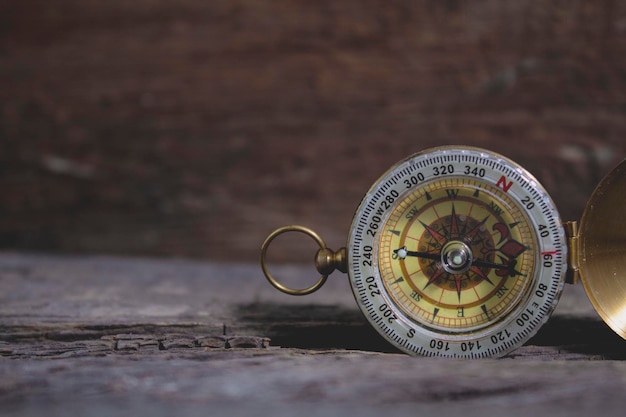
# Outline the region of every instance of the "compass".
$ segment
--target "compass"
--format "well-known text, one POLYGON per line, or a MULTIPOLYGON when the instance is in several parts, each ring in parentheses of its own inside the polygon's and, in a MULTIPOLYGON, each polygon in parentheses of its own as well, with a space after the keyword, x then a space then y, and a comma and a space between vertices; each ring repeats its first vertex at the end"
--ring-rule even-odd
POLYGON ((580 223, 574 222, 563 223, 549 194, 528 171, 504 156, 480 148, 455 146, 434 148, 411 156, 392 167, 375 182, 365 195, 354 215, 346 246, 334 253, 318 234, 304 226, 286 226, 271 233, 261 247, 261 263, 265 276, 278 290, 295 295, 305 295, 319 289, 334 269, 347 272, 357 304, 371 325, 394 346, 407 353, 416 355, 472 358, 503 356, 526 343, 547 320, 557 304, 565 282, 575 283, 580 275, 592 303, 604 320, 622 337, 626 337, 626 279, 620 279, 626 260, 615 255, 624 252, 620 231, 624 228, 612 226, 608 215, 625 206, 623 194, 611 190, 626 186, 621 165, 602 182, 592 197, 580 223), (287 288, 270 273, 266 259, 268 247, 277 236, 287 232, 299 232, 311 236, 320 247, 314 260, 321 277, 313 286, 303 289, 287 288))

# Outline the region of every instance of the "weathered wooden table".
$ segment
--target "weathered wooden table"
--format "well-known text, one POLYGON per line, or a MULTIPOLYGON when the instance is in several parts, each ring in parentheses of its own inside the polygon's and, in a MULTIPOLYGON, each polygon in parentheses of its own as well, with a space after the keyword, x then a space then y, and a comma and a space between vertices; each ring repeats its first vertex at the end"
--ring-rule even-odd
MULTIPOLYGON (((600 412, 604 415, 622 415, 626 400, 626 343, 611 331, 595 313, 580 286, 567 286, 555 315, 528 344, 504 359, 472 361, 409 357, 390 348, 361 317, 344 276, 333 275, 324 289, 304 299, 277 293, 264 279, 258 266, 172 260, 131 259, 102 257, 70 257, 0 253, 0 412, 1 416, 54 415, 107 416, 111 415, 190 416, 210 415, 389 416, 433 412, 438 416, 533 415, 541 414, 579 416, 600 412)), ((309 266, 280 266, 278 273, 305 282, 314 272, 309 266)))

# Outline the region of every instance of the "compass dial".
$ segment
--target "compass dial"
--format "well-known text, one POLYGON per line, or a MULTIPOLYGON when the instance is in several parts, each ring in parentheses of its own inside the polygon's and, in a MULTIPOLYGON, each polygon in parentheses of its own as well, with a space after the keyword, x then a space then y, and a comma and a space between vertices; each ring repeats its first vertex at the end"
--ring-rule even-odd
POLYGON ((438 181, 410 193, 393 210, 381 230, 378 251, 378 263, 384 286, 390 297, 409 317, 427 327, 449 332, 464 332, 486 326, 500 318, 517 305, 529 287, 534 267, 534 256, 530 249, 536 246, 528 221, 520 209, 500 189, 473 179, 463 180, 456 178, 438 181))
POLYGON ((477 148, 440 148, 415 155, 391 169, 370 189, 356 213, 348 246, 348 262, 352 288, 363 312, 377 330, 399 348, 409 353, 433 356, 474 357, 501 356, 521 345, 533 335, 554 309, 562 288, 565 270, 566 248, 562 226, 549 196, 531 175, 516 164, 499 155, 477 148))

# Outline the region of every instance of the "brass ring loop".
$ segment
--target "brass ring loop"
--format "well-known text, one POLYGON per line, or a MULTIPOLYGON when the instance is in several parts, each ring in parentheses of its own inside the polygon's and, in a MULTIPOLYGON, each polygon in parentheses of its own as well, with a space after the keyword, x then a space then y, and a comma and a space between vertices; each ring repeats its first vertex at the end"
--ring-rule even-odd
POLYGON ((296 225, 291 225, 278 228, 268 236, 261 247, 261 264, 263 272, 268 281, 277 289, 287 294, 294 295, 308 295, 318 290, 326 281, 329 275, 322 275, 318 281, 313 285, 307 288, 301 289, 293 289, 286 286, 279 282, 269 271, 266 261, 267 250, 272 241, 278 236, 284 233, 293 231, 302 233, 313 238, 320 247, 320 249, 325 249, 327 247, 323 239, 315 232, 307 227, 296 225))

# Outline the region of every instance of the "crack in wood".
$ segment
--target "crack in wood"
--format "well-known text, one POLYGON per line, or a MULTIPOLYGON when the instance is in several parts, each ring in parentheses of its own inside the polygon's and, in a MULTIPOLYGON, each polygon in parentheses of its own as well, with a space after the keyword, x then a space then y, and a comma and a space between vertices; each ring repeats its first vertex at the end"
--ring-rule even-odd
MULTIPOLYGON (((261 336, 236 334, 228 335, 216 335, 214 331, 203 325, 169 325, 165 326, 140 324, 141 325, 111 326, 86 326, 82 325, 64 326, 60 325, 6 326, 0 327, 0 356, 19 358, 38 357, 99 356, 115 353, 123 353, 136 352, 143 353, 163 351, 199 349, 263 349, 269 347, 270 338, 261 336), (111 331, 121 329, 129 332, 111 334, 111 331)), ((218 326, 221 332, 223 326, 218 326)))
MULTIPOLYGON (((288 348, 311 349, 342 349, 398 353, 396 349, 384 340, 367 322, 357 310, 352 310, 337 306, 313 305, 296 306, 287 304, 265 303, 255 303, 237 306, 235 313, 237 323, 245 323, 245 329, 266 335, 274 345, 288 348)), ((553 316, 525 346, 509 354, 508 358, 534 358, 549 359, 558 358, 572 360, 597 360, 606 359, 621 360, 626 359, 626 342, 613 332, 598 318, 563 316, 553 316)))

